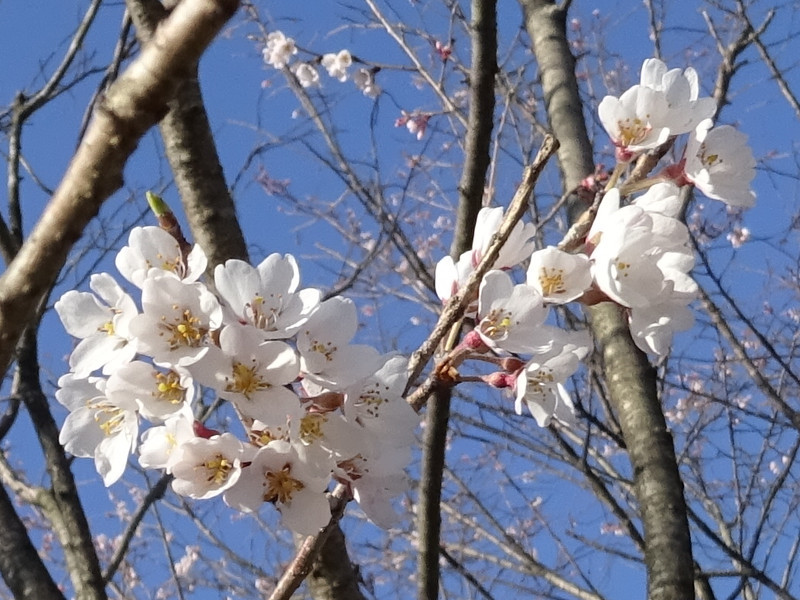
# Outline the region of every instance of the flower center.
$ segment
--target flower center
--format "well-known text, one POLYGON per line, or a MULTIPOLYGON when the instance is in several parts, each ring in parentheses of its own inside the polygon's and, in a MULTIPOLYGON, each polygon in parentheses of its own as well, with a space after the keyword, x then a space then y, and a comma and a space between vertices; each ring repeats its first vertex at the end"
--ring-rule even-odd
POLYGON ((153 395, 156 399, 167 402, 171 404, 179 404, 184 401, 186 390, 180 383, 180 377, 175 371, 170 371, 166 373, 155 373, 157 391, 153 395))
POLYGON ((619 280, 621 278, 627 278, 630 273, 631 264, 618 259, 615 264, 616 268, 616 272, 615 279, 619 280))
MULTIPOLYGON (((275 325, 280 314, 281 295, 277 296, 279 303, 279 307, 271 306, 265 308, 265 300, 262 296, 258 295, 253 298, 252 302, 245 305, 245 315, 255 327, 268 331, 276 331, 275 325)), ((273 294, 272 299, 276 298, 273 294)))
POLYGON ((303 483, 291 477, 291 465, 287 464, 280 471, 270 471, 265 474, 264 491, 263 497, 265 502, 277 502, 283 504, 290 503, 293 493, 301 490, 305 487, 303 483))
POLYGON ((300 436, 303 441, 310 444, 323 437, 322 426, 327 422, 327 418, 322 413, 308 413, 300 420, 300 436))
POLYGON ((542 367, 535 372, 531 373, 529 372, 526 377, 527 381, 526 395, 544 396, 546 392, 552 385, 555 381, 552 370, 546 367, 542 367))
POLYGON ((335 345, 329 342, 322 342, 315 339, 311 344, 310 349, 314 352, 318 353, 324 356, 327 362, 331 362, 335 353, 339 349, 335 345))
POLYGON ((545 296, 552 296, 558 294, 562 294, 566 292, 566 288, 564 282, 564 270, 559 268, 554 268, 540 267, 538 279, 545 296))
MULTIPOLYGON (((169 341, 170 350, 175 350, 180 347, 197 347, 201 346, 208 331, 203 325, 201 319, 193 315, 190 309, 186 308, 179 316, 175 318, 173 323, 162 323, 162 327, 166 329, 170 334, 169 341)), ((173 305, 174 310, 178 309, 177 305, 173 305)), ((162 317, 162 321, 166 321, 166 317, 162 317)))
POLYGON ((234 463, 221 454, 217 454, 199 465, 206 469, 206 479, 208 483, 219 485, 226 481, 234 467, 234 463))
POLYGON ((707 154, 707 149, 706 144, 702 144, 700 150, 699 156, 703 165, 708 168, 713 167, 723 162, 719 155, 720 154, 707 154))
POLYGON ((651 129, 650 125, 638 118, 628 118, 618 121, 617 124, 619 131, 619 145, 625 147, 639 143, 644 139, 651 129))
POLYGON ((257 374, 257 365, 249 366, 239 362, 235 362, 233 366, 233 380, 227 377, 226 391, 231 392, 240 393, 250 400, 252 395, 258 391, 270 388, 270 384, 257 374))
POLYGON ((106 437, 110 437, 116 434, 121 430, 125 417, 124 412, 119 408, 110 404, 104 403, 99 403, 95 404, 89 404, 89 408, 96 409, 94 415, 94 419, 98 426, 106 437))
POLYGON ((512 312, 502 309, 493 309, 482 322, 481 331, 491 339, 497 339, 506 336, 513 323, 511 316, 512 312))

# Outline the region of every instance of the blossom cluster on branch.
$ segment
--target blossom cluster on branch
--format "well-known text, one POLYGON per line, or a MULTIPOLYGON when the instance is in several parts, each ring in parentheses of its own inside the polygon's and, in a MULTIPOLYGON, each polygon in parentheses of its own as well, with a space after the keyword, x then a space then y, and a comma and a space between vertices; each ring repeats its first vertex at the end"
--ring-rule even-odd
MULTIPOLYGON (((92 457, 107 486, 121 478, 131 454, 137 452, 140 466, 170 472, 174 492, 201 500, 221 495, 229 506, 255 512, 265 503, 275 504, 287 526, 300 534, 313 534, 328 523, 331 513, 325 493, 333 480, 347 485, 369 518, 385 527, 396 521, 391 499, 406 489, 405 471, 419 418, 403 397, 409 378, 406 358, 352 343, 358 325, 355 304, 341 296, 323 300, 319 289, 301 289, 298 265, 292 255, 270 255, 256 267, 236 259, 215 267, 212 287, 201 282, 208 260, 201 249, 159 227, 137 227, 115 259, 118 272, 140 292, 140 304, 107 272, 91 276, 89 292, 67 291, 54 306, 68 332, 80 340, 69 357, 70 371, 60 379, 56 398, 69 410, 59 440, 74 456, 92 457), (200 386, 211 391, 234 410, 241 430, 222 432, 205 428, 196 415, 200 386), (139 435, 143 421, 152 425, 139 435)), ((597 196, 592 222, 569 243, 535 250, 536 226, 518 222, 466 312, 476 325, 433 371, 441 383, 459 383, 458 366, 469 358, 492 363, 498 370, 480 378, 491 386, 514 390, 518 415, 526 406, 540 426, 573 419, 573 405, 565 385, 592 347, 586 332, 569 332, 547 324, 550 306, 576 301, 587 305, 613 301, 625 310, 633 339, 642 350, 659 355, 668 353, 674 333, 689 328, 694 320, 688 307, 698 289, 690 274, 695 262, 688 231, 679 218, 684 208, 681 187, 696 186, 703 194, 739 207, 753 204, 754 161, 743 136, 730 126, 712 127, 713 101, 699 97, 695 71, 668 70, 660 60, 644 62, 640 82, 618 98, 607 96, 600 105, 600 117, 615 146, 618 162, 603 191, 595 188, 600 177, 586 178, 585 187, 597 196), (690 135, 679 160, 647 179, 632 179, 634 159, 650 151, 663 153, 683 134, 690 135), (514 282, 513 268, 528 263, 524 283, 514 282)), ((446 256, 435 267, 436 294, 445 302, 461 289, 489 249, 504 216, 502 207, 480 210, 471 249, 455 260, 446 256)), ((277 33, 269 36, 264 58, 276 68, 286 68, 296 51, 293 41, 277 33)), ((345 77, 352 58, 342 52, 319 59, 333 77, 345 77)))
MULTIPOLYGON (((354 62, 362 62, 352 56, 350 50, 344 49, 334 53, 312 55, 309 60, 297 60, 298 49, 294 39, 287 37, 282 31, 273 31, 266 36, 261 54, 266 64, 278 70, 288 69, 303 88, 311 88, 320 87, 321 83, 318 66, 323 66, 329 77, 343 83, 350 79, 365 96, 375 99, 381 94, 382 88, 376 81, 376 74, 380 71, 380 67, 359 66, 351 74, 351 68, 354 62)), ((402 110, 400 116, 395 121, 395 127, 404 127, 420 141, 424 136, 432 114, 416 110, 409 112, 402 110)), ((450 46, 437 41, 432 50, 443 61, 447 61, 452 51, 450 46)))
POLYGON ((222 495, 227 505, 253 513, 265 503, 274 503, 287 526, 299 534, 313 534, 329 522, 331 513, 325 493, 332 480, 347 484, 369 518, 381 526, 390 526, 397 517, 390 500, 407 488, 404 469, 410 458, 418 417, 402 396, 407 379, 407 359, 396 355, 380 355, 375 348, 351 343, 358 326, 355 304, 339 296, 323 301, 319 289, 301 289, 298 266, 292 255, 271 254, 256 267, 236 259, 215 267, 213 288, 199 281, 208 263, 202 249, 185 247, 159 226, 133 228, 128 243, 116 256, 116 266, 123 277, 140 291, 141 307, 109 273, 93 274, 89 292, 68 291, 54 305, 67 331, 80 340, 68 359, 72 371, 60 378, 56 397, 69 411, 60 434, 61 444, 76 457, 92 457, 107 486, 121 478, 131 453, 137 452, 141 467, 167 470, 176 493, 200 500, 222 495), (200 385, 231 405, 241 424, 239 431, 220 432, 206 428, 195 416, 200 385), (139 440, 141 423, 150 424, 139 440))
MULTIPOLYGON (((469 357, 498 365, 501 369, 482 378, 493 387, 514 389, 518 414, 525 404, 542 427, 554 418, 567 423, 573 416, 573 405, 563 385, 590 350, 591 341, 580 333, 569 333, 546 324, 548 306, 575 301, 588 305, 613 301, 625 310, 633 340, 645 352, 663 356, 669 352, 674 333, 690 328, 694 321, 688 305, 697 295, 697 286, 690 274, 695 262, 688 229, 680 219, 684 204, 681 186, 694 186, 705 195, 736 207, 750 207, 756 198, 750 187, 755 164, 745 136, 730 126, 713 127, 712 117, 717 107, 712 98, 701 98, 695 70, 669 69, 658 59, 647 59, 642 66, 640 82, 618 97, 608 96, 599 104, 599 118, 615 145, 617 164, 603 190, 595 189, 599 178, 589 176, 582 185, 600 201, 590 226, 562 248, 553 246, 534 251, 535 225, 518 223, 492 269, 485 275, 469 312, 476 326, 439 366, 440 376, 458 382, 457 366, 469 357), (640 180, 626 179, 637 159, 650 151, 664 153, 684 134, 689 134, 679 159, 651 177, 640 180), (527 261, 526 282, 515 284, 510 270, 527 261)), ((455 260, 445 256, 436 266, 436 287, 439 298, 446 301, 462 287, 479 262, 503 218, 503 208, 482 208, 476 225, 472 248, 455 260)))
POLYGON ((267 35, 262 52, 265 63, 277 69, 289 68, 303 88, 319 87, 320 83, 320 76, 316 65, 321 65, 327 72, 330 77, 343 83, 350 79, 363 94, 371 98, 376 98, 381 92, 381 87, 374 81, 377 68, 358 67, 351 75, 350 70, 354 60, 349 50, 343 49, 336 53, 330 53, 315 56, 309 60, 293 60, 298 51, 295 41, 280 31, 274 31, 267 35))

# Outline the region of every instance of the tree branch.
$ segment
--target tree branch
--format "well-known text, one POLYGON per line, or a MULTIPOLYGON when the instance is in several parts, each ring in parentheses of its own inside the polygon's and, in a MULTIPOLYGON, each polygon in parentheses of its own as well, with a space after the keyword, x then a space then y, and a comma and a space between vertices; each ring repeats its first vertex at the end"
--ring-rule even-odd
MULTIPOLYGON (((472 18, 470 30, 471 37, 472 63, 470 71, 470 107, 466 132, 464 165, 459 186, 459 200, 455 230, 450 252, 454 260, 470 248, 478 213, 482 205, 490 156, 491 139, 494 123, 495 93, 494 88, 497 69, 497 41, 496 0, 473 0, 471 4, 472 18)), ((440 389, 435 390, 433 402, 429 405, 425 415, 426 423, 423 436, 420 479, 418 494, 419 503, 416 520, 420 546, 417 564, 417 596, 419 600, 433 600, 438 599, 441 521, 440 504, 452 389, 440 389)))
POLYGON ((121 186, 124 165, 144 133, 166 113, 168 100, 175 94, 177 82, 191 75, 191 68, 223 25, 234 13, 238 5, 238 0, 184 0, 161 25, 139 56, 110 88, 101 103, 59 186, 29 238, 0 280, 0 372, 6 372, 13 356, 13 350, 24 330, 34 317, 36 308, 55 280, 69 252, 87 224, 97 213, 103 201, 121 186))
MULTIPOLYGON (((634 344, 628 330, 626 317, 617 305, 602 303, 589 309, 593 329, 603 356, 610 401, 618 416, 633 469, 635 487, 644 526, 645 554, 648 576, 648 597, 652 600, 683 600, 694 596, 692 550, 682 483, 678 471, 672 439, 667 429, 656 387, 656 375, 647 358, 634 344)), ((520 0, 524 10, 526 24, 538 62, 547 111, 554 133, 563 144, 559 157, 566 189, 570 189, 583 177, 592 172, 592 149, 586 131, 574 68, 574 62, 566 36, 566 12, 549 0, 520 0)), ((576 218, 581 207, 574 203, 570 215, 572 221, 576 218)))

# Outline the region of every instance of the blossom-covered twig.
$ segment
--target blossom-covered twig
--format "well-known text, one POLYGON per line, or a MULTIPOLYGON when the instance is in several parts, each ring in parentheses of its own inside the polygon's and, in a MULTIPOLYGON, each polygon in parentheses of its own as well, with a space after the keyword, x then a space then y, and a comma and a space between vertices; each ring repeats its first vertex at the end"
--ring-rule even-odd
MULTIPOLYGON (((485 273, 489 271, 497 259, 503 246, 527 209, 529 197, 538 178, 549 159, 558 149, 558 142, 553 136, 547 136, 543 141, 539 151, 533 163, 524 170, 522 180, 508 209, 500 227, 494 236, 483 258, 462 289, 449 300, 440 318, 431 334, 410 359, 410 373, 406 393, 410 390, 440 343, 451 328, 464 314, 469 304, 473 300, 479 285, 485 273)), ((408 401, 414 408, 420 409, 436 382, 429 377, 414 393, 408 396, 408 401)))

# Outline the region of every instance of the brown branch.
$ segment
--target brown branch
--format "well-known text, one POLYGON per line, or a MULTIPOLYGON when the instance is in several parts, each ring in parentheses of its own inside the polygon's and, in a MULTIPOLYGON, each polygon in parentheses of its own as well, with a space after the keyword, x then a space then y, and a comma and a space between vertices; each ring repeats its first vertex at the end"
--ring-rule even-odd
MULTIPOLYGON (((491 268, 515 226, 526 212, 530 195, 549 158, 558 150, 559 143, 554 137, 548 136, 544 139, 533 163, 524 170, 522 179, 501 223, 480 263, 466 281, 462 289, 448 301, 434 329, 428 337, 412 355, 409 362, 410 374, 407 392, 413 385, 445 336, 449 333, 452 327, 463 315, 473 298, 483 277, 491 268)), ((420 408, 436 385, 436 380, 430 376, 423 384, 407 397, 408 402, 416 409, 420 408)))
POLYGON ((0 485, 0 552, 0 569, 3 579, 15 598, 21 600, 58 600, 65 598, 45 567, 36 549, 31 542, 25 525, 17 513, 4 487, 0 485))
MULTIPOLYGON (((561 144, 558 155, 564 190, 576 189, 584 178, 594 172, 593 154, 583 116, 583 108, 575 75, 575 59, 571 53, 565 33, 567 14, 567 6, 561 7, 551 0, 519 0, 523 10, 526 29, 533 45, 551 130, 561 144)), ((586 203, 574 194, 567 205, 571 223, 586 207, 586 203)))
MULTIPOLYGON (((472 59, 469 78, 470 84, 470 102, 465 144, 465 158, 459 188, 459 199, 454 236, 450 252, 454 260, 470 248, 478 213, 482 205, 490 157, 491 138, 494 125, 495 91, 495 76, 497 72, 497 43, 496 0, 472 0, 471 5, 472 22, 470 28, 472 59)), ((419 551, 417 563, 417 596, 419 600, 438 599, 440 576, 441 493, 450 415, 451 388, 440 388, 435 391, 434 398, 425 415, 426 424, 423 435, 421 464, 416 521, 419 540, 419 551)))
POLYGON ((450 251, 451 257, 455 260, 470 247, 478 213, 482 205, 487 172, 490 162, 490 148, 494 122, 495 98, 495 77, 498 70, 496 57, 497 47, 496 0, 472 0, 472 21, 470 29, 472 46, 472 64, 469 75, 470 87, 469 111, 465 143, 465 161, 459 185, 459 200, 454 235, 450 251))
POLYGON ((340 483, 330 495, 332 516, 329 524, 316 535, 307 537, 299 546, 295 556, 285 570, 275 589, 267 600, 289 600, 294 592, 298 589, 312 568, 312 563, 334 528, 338 528, 338 522, 341 518, 349 498, 346 487, 340 483))
POLYGON ((103 201, 121 186, 124 165, 143 134, 167 112, 166 102, 175 94, 176 83, 191 74, 190 66, 195 63, 223 25, 234 13, 238 5, 238 0, 184 0, 158 28, 151 43, 146 45, 139 56, 109 89, 55 193, 29 238, 0 280, 0 372, 6 372, 13 357, 13 350, 24 330, 34 317, 37 306, 55 280, 70 250, 88 223, 97 213, 103 201))
MULTIPOLYGON (((202 247, 209 259, 209 273, 213 273, 214 267, 232 258, 248 260, 247 247, 238 220, 234 203, 228 189, 204 104, 197 74, 197 60, 189 67, 190 75, 179 83, 175 95, 168 103, 169 111, 159 125, 165 149, 195 242, 202 247)), ((143 45, 151 38, 157 25, 168 13, 159 0, 127 0, 127 6, 137 30, 137 37, 143 45)))

